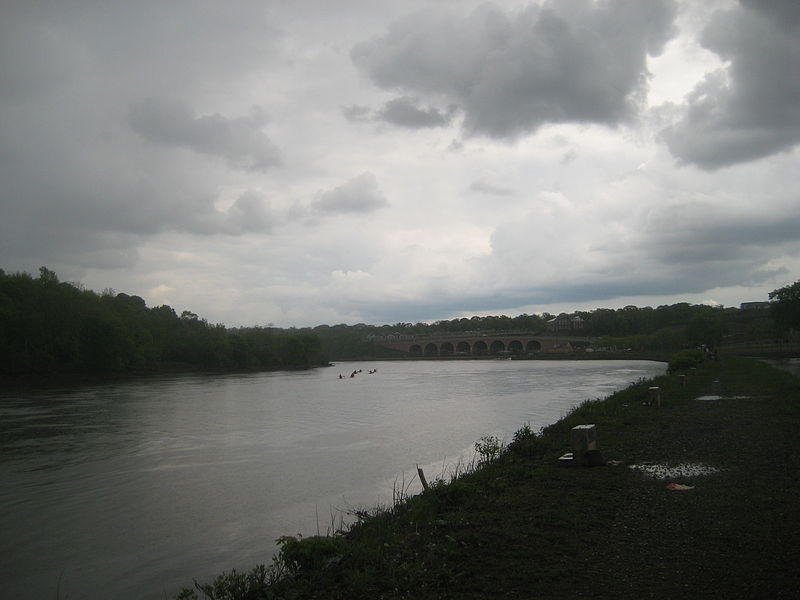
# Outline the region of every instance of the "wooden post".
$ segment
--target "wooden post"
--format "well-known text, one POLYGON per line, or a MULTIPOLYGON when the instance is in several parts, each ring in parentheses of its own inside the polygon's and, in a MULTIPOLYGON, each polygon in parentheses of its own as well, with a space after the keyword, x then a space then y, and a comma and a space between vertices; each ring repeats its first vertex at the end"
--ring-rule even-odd
POLYGON ((423 470, 417 464, 417 469, 420 480, 424 491, 428 491, 429 487, 429 485, 424 474, 423 470))

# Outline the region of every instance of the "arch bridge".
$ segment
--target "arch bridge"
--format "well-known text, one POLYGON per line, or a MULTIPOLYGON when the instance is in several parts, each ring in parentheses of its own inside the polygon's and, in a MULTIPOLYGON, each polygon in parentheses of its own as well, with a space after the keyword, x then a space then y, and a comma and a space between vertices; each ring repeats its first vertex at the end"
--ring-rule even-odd
POLYGON ((590 338, 584 337, 543 335, 537 332, 504 332, 480 333, 455 333, 420 336, 412 335, 400 335, 368 336, 368 340, 385 347, 406 352, 410 357, 482 356, 520 356, 541 353, 565 353, 585 350, 590 344, 590 338))

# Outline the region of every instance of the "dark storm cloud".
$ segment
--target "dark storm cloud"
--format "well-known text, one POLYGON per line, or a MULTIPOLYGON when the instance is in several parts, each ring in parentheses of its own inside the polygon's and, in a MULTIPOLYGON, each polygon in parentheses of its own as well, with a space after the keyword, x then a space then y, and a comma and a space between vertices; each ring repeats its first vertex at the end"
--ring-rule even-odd
POLYGON ((417 129, 441 127, 447 126, 454 118, 456 107, 451 105, 447 110, 441 110, 431 107, 422 107, 416 99, 406 96, 402 96, 391 100, 385 103, 383 107, 374 111, 369 106, 351 105, 342 108, 342 114, 351 122, 384 122, 401 127, 411 129, 417 129))
POLYGON ((800 34, 800 3, 795 0, 744 1, 741 6, 717 13, 703 33, 701 40, 703 46, 717 54, 727 63, 726 67, 708 75, 688 96, 684 115, 677 124, 661 132, 672 154, 682 161, 710 170, 757 159, 791 149, 800 142, 800 34))
POLYGON ((27 224, 25 219, 18 219, 11 215, 0 222, 0 255, 3 259, 5 267, 28 263, 32 257, 39 265, 46 264, 51 268, 74 268, 83 269, 90 268, 109 269, 133 267, 139 259, 137 245, 142 241, 139 236, 125 233, 96 231, 89 228, 65 227, 58 223, 42 223, 37 227, 32 227, 27 224))
POLYGON ((255 69, 263 69, 275 55, 276 30, 268 23, 264 3, 258 0, 223 3, 188 0, 96 3, 92 0, 66 0, 37 2, 5 2, 0 12, 0 253, 3 259, 29 268, 38 264, 101 268, 129 268, 140 259, 138 249, 156 235, 167 232, 234 235, 270 230, 273 219, 268 205, 246 194, 223 211, 215 206, 220 186, 198 156, 171 151, 178 146, 249 169, 263 171, 278 162, 278 151, 262 130, 267 119, 256 111, 247 116, 197 115, 188 107, 156 100, 141 102, 136 99, 167 97, 196 98, 201 91, 213 96, 255 69), (138 136, 129 130, 135 124, 138 136))
POLYGON ((229 235, 236 236, 251 233, 269 233, 278 219, 273 213, 269 205, 260 195, 253 192, 247 192, 236 199, 232 205, 226 210, 215 209, 213 197, 196 198, 193 208, 179 224, 173 225, 174 229, 202 235, 229 235))
POLYGON ((380 188, 376 176, 369 172, 364 172, 345 183, 328 191, 323 192, 311 205, 312 211, 322 214, 363 213, 369 213, 389 205, 380 188))
POLYGON ((433 108, 420 108, 414 99, 407 97, 400 97, 387 102, 383 108, 378 113, 376 117, 381 120, 403 127, 415 129, 420 128, 442 127, 450 123, 454 111, 441 112, 433 108))
POLYGON ((495 294, 503 299, 497 306, 517 306, 566 302, 601 302, 621 297, 696 294, 715 288, 764 285, 786 272, 786 268, 776 257, 795 256, 800 249, 800 206, 791 201, 791 192, 766 200, 774 209, 767 211, 749 205, 734 194, 724 204, 692 196, 664 199, 636 217, 632 209, 630 219, 608 223, 598 231, 596 213, 556 213, 550 217, 542 211, 511 221, 496 229, 491 238, 492 253, 481 261, 482 280, 503 282, 495 294), (547 264, 530 270, 542 254, 548 256, 547 264), (560 229, 557 224, 566 218, 570 219, 570 229, 560 229))
POLYGON ((130 106, 129 121, 132 129, 151 142, 168 146, 189 148, 199 153, 224 157, 231 166, 253 170, 263 171, 280 163, 280 154, 276 147, 262 131, 268 120, 260 109, 245 117, 227 118, 218 114, 197 116, 186 104, 154 99, 149 99, 130 106))
POLYGON ((0 96, 7 94, 21 99, 51 89, 59 83, 80 83, 74 92, 90 94, 92 84, 135 89, 144 86, 154 90, 176 89, 187 95, 195 88, 234 79, 240 74, 257 67, 274 54, 279 33, 269 19, 268 5, 261 0, 238 0, 231 2, 216 2, 205 0, 140 0, 133 2, 110 0, 99 3, 94 0, 37 0, 29 2, 3 2, 0 11, 0 96))
POLYGON ((632 279, 640 289, 639 294, 650 295, 670 293, 661 286, 665 281, 673 293, 693 293, 717 287, 760 284, 781 271, 769 265, 776 255, 796 253, 800 245, 797 233, 800 229, 800 206, 772 212, 737 211, 695 203, 683 206, 675 205, 661 208, 653 215, 638 242, 627 249, 637 262, 630 264, 630 273, 638 273, 638 277, 632 279))
POLYGON ((370 120, 372 111, 369 106, 357 105, 350 105, 340 108, 343 115, 347 120, 355 122, 366 121, 370 120))
POLYGON ((540 7, 533 4, 513 14, 494 4, 485 4, 466 16, 438 11, 415 14, 393 23, 385 34, 354 46, 350 57, 376 84, 387 89, 398 89, 423 97, 446 100, 465 112, 464 130, 468 133, 510 139, 532 132, 545 123, 588 122, 616 125, 632 117, 642 102, 647 82, 646 55, 657 55, 672 35, 676 6, 672 0, 657 0, 652 2, 567 0, 546 2, 540 7))
POLYGON ((785 28, 790 29, 800 25, 800 3, 795 0, 740 0, 740 4, 750 9, 761 12, 769 18, 773 19, 775 23, 785 28))

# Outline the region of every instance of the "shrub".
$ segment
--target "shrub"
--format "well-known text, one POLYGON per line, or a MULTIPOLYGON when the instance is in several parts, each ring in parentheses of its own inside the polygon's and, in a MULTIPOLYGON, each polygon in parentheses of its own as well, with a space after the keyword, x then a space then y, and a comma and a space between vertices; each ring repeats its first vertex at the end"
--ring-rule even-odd
POLYGON ((340 557, 343 549, 343 538, 336 536, 331 537, 323 536, 314 536, 306 538, 289 536, 285 536, 277 539, 280 548, 278 559, 290 573, 307 573, 321 571, 338 557, 340 557))
POLYGON ((491 462, 500 456, 504 446, 501 440, 496 436, 485 436, 475 443, 475 449, 479 456, 479 464, 485 464, 491 462))
POLYGON ((691 350, 684 350, 674 354, 671 356, 668 366, 668 373, 672 373, 696 367, 702 364, 704 360, 704 353, 700 350, 695 349, 691 350))
POLYGON ((199 600, 198 591, 202 594, 202 598, 206 600, 261 600, 270 597, 267 590, 274 581, 274 577, 271 571, 262 564, 242 574, 234 569, 219 576, 210 584, 200 584, 195 581, 195 589, 184 588, 175 600, 199 600))

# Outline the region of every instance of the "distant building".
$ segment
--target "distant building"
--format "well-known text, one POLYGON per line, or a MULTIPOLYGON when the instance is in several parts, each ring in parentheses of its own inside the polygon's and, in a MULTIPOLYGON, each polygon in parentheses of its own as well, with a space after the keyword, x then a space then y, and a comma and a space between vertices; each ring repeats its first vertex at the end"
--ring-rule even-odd
POLYGON ((549 331, 559 332, 583 330, 586 322, 579 316, 575 316, 573 317, 565 313, 561 313, 556 317, 546 322, 546 329, 549 331))
POLYGON ((768 309, 770 305, 770 302, 763 301, 761 302, 747 302, 741 303, 740 308, 742 310, 759 310, 768 309))

